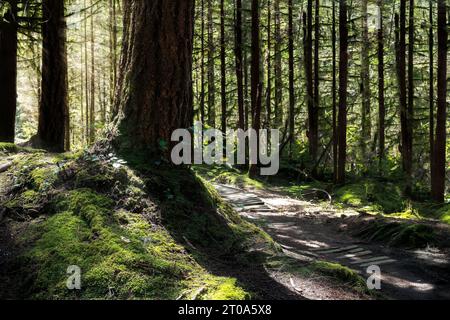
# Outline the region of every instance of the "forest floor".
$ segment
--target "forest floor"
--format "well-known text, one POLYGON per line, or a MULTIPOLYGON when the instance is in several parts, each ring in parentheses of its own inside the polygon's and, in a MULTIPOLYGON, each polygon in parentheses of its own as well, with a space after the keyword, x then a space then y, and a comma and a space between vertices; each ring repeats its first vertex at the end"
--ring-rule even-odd
MULTIPOLYGON (((380 293, 389 298, 396 299, 450 299, 450 252, 448 248, 427 247, 422 249, 409 249, 392 247, 352 236, 350 231, 365 228, 369 225, 375 223, 376 218, 370 215, 363 215, 352 209, 343 210, 306 201, 301 201, 288 197, 280 190, 255 189, 246 190, 223 184, 214 184, 223 198, 230 202, 244 217, 260 226, 280 244, 287 255, 293 258, 308 256, 312 259, 331 261, 344 265, 355 270, 364 277, 368 277, 367 268, 373 265, 379 266, 381 270, 381 288, 380 293)), ((299 282, 297 285, 300 292, 307 292, 310 288, 309 284, 299 282)), ((437 224, 436 228, 448 228, 437 224)))
POLYGON ((266 233, 242 217, 219 197, 212 186, 190 170, 146 162, 130 158, 122 159, 110 153, 88 152, 58 155, 4 145, 0 147, 0 298, 7 299, 259 299, 376 299, 377 295, 367 290, 365 279, 352 270, 339 264, 298 254, 293 255, 281 247, 266 233), (83 273, 81 291, 67 290, 67 267, 71 265, 79 265, 83 273))

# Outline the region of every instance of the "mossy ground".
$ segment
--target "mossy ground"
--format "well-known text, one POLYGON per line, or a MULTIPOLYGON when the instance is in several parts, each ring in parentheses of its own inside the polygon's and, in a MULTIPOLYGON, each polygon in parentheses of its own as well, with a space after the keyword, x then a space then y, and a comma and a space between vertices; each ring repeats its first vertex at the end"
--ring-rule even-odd
POLYGON ((217 276, 207 270, 201 262, 207 260, 204 251, 217 252, 217 258, 245 256, 245 249, 256 243, 266 243, 271 246, 263 232, 240 219, 236 213, 218 200, 214 194, 191 171, 161 166, 157 168, 147 165, 137 171, 112 155, 102 157, 93 154, 61 155, 56 156, 39 154, 17 154, 11 172, 15 172, 8 185, 9 193, 1 202, 6 214, 3 222, 14 233, 13 245, 17 252, 0 274, 2 282, 1 295, 6 298, 45 299, 175 299, 179 297, 186 299, 246 299, 252 297, 234 278, 217 276), (82 273, 82 291, 71 291, 66 288, 67 268, 72 265, 80 266, 82 273))

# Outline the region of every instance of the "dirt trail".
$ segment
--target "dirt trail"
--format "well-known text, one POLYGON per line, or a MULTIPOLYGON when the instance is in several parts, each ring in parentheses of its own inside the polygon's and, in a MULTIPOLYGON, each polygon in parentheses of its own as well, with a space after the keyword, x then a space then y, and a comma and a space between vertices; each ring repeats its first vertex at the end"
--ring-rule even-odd
MULTIPOLYGON (((298 256, 307 257, 340 263, 353 269, 364 277, 368 277, 367 270, 369 266, 376 265, 380 267, 382 276, 381 293, 389 298, 398 299, 450 299, 450 255, 448 251, 444 251, 434 248, 429 248, 422 250, 405 250, 362 241, 349 235, 345 231, 345 220, 340 217, 344 213, 330 207, 326 208, 309 202, 297 200, 264 190, 256 190, 248 191, 229 186, 216 184, 216 188, 223 198, 236 208, 242 215, 260 226, 276 240, 283 248, 286 254, 294 258, 298 256)), ((358 215, 356 211, 345 211, 345 216, 358 215)))

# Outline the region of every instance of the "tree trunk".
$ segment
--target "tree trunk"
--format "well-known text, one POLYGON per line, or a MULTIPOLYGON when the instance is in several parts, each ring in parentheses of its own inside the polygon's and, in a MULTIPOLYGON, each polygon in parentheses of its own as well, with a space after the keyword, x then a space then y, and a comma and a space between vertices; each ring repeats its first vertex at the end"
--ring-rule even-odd
POLYGON ((207 16, 208 24, 208 125, 213 128, 215 128, 216 124, 215 99, 215 59, 214 36, 213 9, 213 0, 208 0, 208 18, 207 16))
POLYGON ((294 72, 294 45, 293 22, 293 1, 289 0, 288 3, 288 39, 289 65, 289 157, 292 157, 294 137, 295 133, 295 103, 294 72))
POLYGON ((235 48, 236 70, 237 87, 238 101, 238 128, 245 129, 244 101, 243 75, 243 53, 242 49, 243 45, 242 26, 242 0, 236 0, 236 10, 235 33, 235 48))
POLYGON ((221 0, 220 5, 220 11, 221 15, 220 22, 221 20, 220 40, 221 54, 220 52, 221 60, 221 129, 224 134, 226 134, 227 126, 227 112, 226 89, 226 68, 225 33, 225 19, 224 0, 221 0))
POLYGON ((346 166, 347 132, 347 95, 348 73, 348 36, 347 13, 347 0, 340 0, 339 24, 340 46, 339 75, 339 108, 338 123, 339 127, 338 140, 338 168, 337 183, 345 183, 346 166))
POLYGON ((434 146, 434 132, 435 128, 434 119, 434 85, 434 45, 433 14, 433 3, 434 2, 430 1, 429 6, 429 59, 429 119, 429 133, 430 155, 430 164, 431 176, 433 176, 433 172, 434 164, 433 166, 434 146))
POLYGON ((41 95, 39 107, 39 118, 37 144, 41 147, 56 152, 61 152, 65 151, 65 144, 66 126, 68 122, 68 85, 66 41, 66 26, 64 6, 64 1, 50 0, 44 0, 42 4, 42 13, 43 17, 42 32, 43 45, 42 62, 42 84, 41 95))
POLYGON ((274 48, 275 54, 275 103, 274 107, 275 119, 275 125, 278 129, 283 123, 283 110, 282 106, 283 100, 283 93, 282 70, 282 59, 281 46, 282 42, 281 29, 281 19, 280 4, 280 0, 275 0, 274 4, 275 16, 275 44, 274 48))
MULTIPOLYGON (((412 176, 413 156, 413 138, 414 116, 414 52, 415 34, 414 15, 414 11, 415 7, 414 0, 410 0, 409 11, 409 27, 408 60, 408 104, 407 108, 408 130, 408 156, 409 160, 408 169, 408 180, 411 180, 412 176)), ((411 192, 412 185, 412 181, 408 181, 407 194, 411 192)))
MULTIPOLYGON (((320 23, 320 0, 315 0, 315 7, 314 42, 314 95, 313 111, 311 115, 309 132, 310 140, 310 155, 314 165, 318 159, 319 129, 318 127, 320 102, 319 89, 319 65, 320 23)), ((313 175, 316 175, 316 172, 312 172, 313 175)))
POLYGON ((268 15, 267 19, 268 23, 267 28, 267 80, 266 103, 266 127, 269 128, 271 127, 271 121, 272 113, 271 102, 272 94, 271 96, 272 77, 271 73, 272 63, 271 57, 272 41, 271 35, 272 29, 272 22, 271 24, 272 12, 271 2, 272 1, 268 0, 268 15))
POLYGON ((332 6, 332 70, 332 104, 333 110, 332 114, 333 120, 333 181, 337 183, 338 163, 338 135, 337 114, 338 116, 337 107, 337 96, 336 91, 337 87, 336 60, 336 45, 337 41, 336 32, 336 1, 333 1, 332 6))
POLYGON ((446 1, 444 0, 438 0, 438 72, 437 76, 438 82, 438 94, 436 118, 436 130, 434 148, 434 166, 432 178, 432 196, 435 201, 442 202, 444 201, 446 174, 446 126, 448 122, 447 113, 447 104, 446 100, 447 96, 447 65, 448 39, 446 1))
POLYGON ((307 134, 309 142, 309 153, 311 158, 313 162, 316 157, 317 149, 316 149, 314 128, 315 116, 315 107, 314 86, 313 71, 312 32, 313 28, 312 21, 312 0, 308 0, 307 7, 307 11, 305 15, 305 12, 303 17, 304 29, 304 61, 306 84, 306 98, 308 114, 308 130, 307 134))
POLYGON ((164 147, 170 145, 171 136, 174 130, 191 127, 193 114, 192 87, 192 62, 194 9, 193 0, 173 0, 169 1, 161 0, 146 1, 136 0, 124 0, 124 35, 116 103, 120 114, 118 128, 119 134, 115 139, 116 146, 123 151, 131 150, 135 151, 140 150, 149 154, 161 154, 168 157, 171 151, 164 147))
POLYGON ((11 7, 9 11, 5 13, 3 19, 6 20, 2 22, 2 17, 0 17, 0 96, 2 100, 0 107, 1 116, 0 119, 0 142, 14 142, 15 134, 15 129, 17 86, 17 25, 16 21, 17 11, 16 1, 10 1, 11 7))
POLYGON ((94 2, 95 1, 91 0, 90 5, 91 5, 90 12, 90 41, 91 57, 90 92, 90 98, 89 115, 90 119, 89 136, 89 143, 93 144, 95 140, 96 122, 95 97, 96 93, 96 89, 95 84, 96 86, 95 57, 95 47, 94 24, 94 12, 93 10, 94 2))
POLYGON ((205 111, 206 113, 205 106, 205 22, 204 20, 205 16, 204 11, 205 13, 205 6, 204 4, 205 0, 202 0, 201 3, 201 77, 200 110, 200 119, 203 125, 204 123, 205 125, 205 111))
POLYGON ((378 89, 379 111, 379 158, 380 170, 385 154, 385 120, 386 116, 385 103, 385 96, 384 92, 385 88, 384 73, 384 46, 383 13, 384 13, 383 6, 383 0, 378 0, 379 15, 378 28, 377 32, 378 44, 378 89))
MULTIPOLYGON (((252 112, 253 120, 252 127, 258 134, 261 127, 261 117, 262 99, 261 92, 262 86, 260 78, 260 61, 261 57, 260 50, 260 27, 259 4, 259 0, 252 0, 252 35, 251 48, 252 54, 251 61, 252 59, 251 68, 251 94, 252 112)), ((253 177, 257 175, 258 164, 250 164, 249 174, 253 177)), ((255 154, 258 150, 254 150, 255 154)), ((258 149, 259 147, 259 141, 258 143, 258 149)))
POLYGON ((410 150, 410 128, 409 130, 410 123, 407 98, 406 73, 406 0, 401 0, 400 5, 400 11, 399 22, 397 55, 398 67, 399 89, 401 128, 401 148, 403 168, 407 181, 406 194, 411 192, 412 157, 410 150))
POLYGON ((371 95, 370 84, 370 69, 369 50, 370 46, 368 28, 368 0, 362 0, 362 27, 361 68, 361 78, 362 100, 362 122, 361 129, 362 131, 360 144, 361 148, 361 155, 363 163, 367 163, 367 150, 366 146, 371 142, 371 120, 370 99, 371 95))

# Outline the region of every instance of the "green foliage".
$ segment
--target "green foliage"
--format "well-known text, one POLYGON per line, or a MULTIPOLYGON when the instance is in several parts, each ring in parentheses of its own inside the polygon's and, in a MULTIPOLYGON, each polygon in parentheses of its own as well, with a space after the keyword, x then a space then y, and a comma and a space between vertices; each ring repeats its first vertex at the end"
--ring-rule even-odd
POLYGON ((389 214, 403 211, 405 205, 401 185, 395 184, 390 182, 367 179, 346 185, 337 189, 334 194, 336 202, 355 207, 367 209, 369 211, 378 211, 389 214))
POLYGON ((356 290, 362 293, 367 291, 367 286, 365 281, 359 276, 357 272, 349 268, 336 263, 332 263, 324 261, 319 261, 312 264, 312 269, 321 273, 327 275, 347 284, 356 290))

